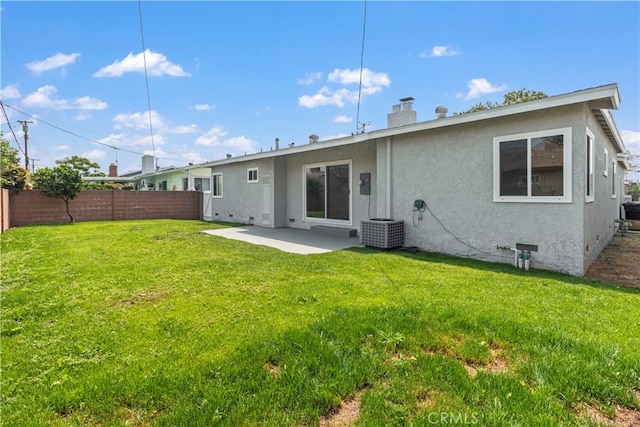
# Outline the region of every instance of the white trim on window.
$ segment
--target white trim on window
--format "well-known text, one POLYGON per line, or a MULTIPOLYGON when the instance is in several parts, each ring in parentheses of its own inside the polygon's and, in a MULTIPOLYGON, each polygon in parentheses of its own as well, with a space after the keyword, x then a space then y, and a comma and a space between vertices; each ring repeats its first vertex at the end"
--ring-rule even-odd
POLYGON ((259 181, 259 169, 258 167, 254 167, 252 168, 248 168, 247 171, 247 183, 258 183, 259 181))
POLYGON ((586 133, 585 162, 585 202, 593 202, 595 199, 595 186, 594 182, 595 174, 594 172, 595 164, 594 156, 595 152, 595 135, 587 128, 586 133))
POLYGON ((305 222, 318 222, 327 224, 352 225, 353 217, 352 177, 353 172, 352 159, 347 159, 345 160, 333 161, 317 163, 303 164, 302 167, 302 183, 303 187, 302 196, 302 204, 303 208, 302 217, 305 222), (307 216, 307 179, 306 172, 308 168, 325 168, 340 165, 347 165, 349 169, 348 182, 348 190, 349 210, 348 214, 349 220, 326 218, 326 204, 325 207, 325 218, 313 217, 307 216))
POLYGON ((616 161, 614 158, 612 161, 612 198, 616 198, 617 196, 617 189, 618 185, 617 178, 617 166, 616 161))
POLYGON ((604 161, 603 174, 604 176, 608 176, 609 174, 608 170, 609 160, 609 152, 606 147, 605 149, 604 147, 604 161))
POLYGON ((494 137, 493 142, 493 202, 516 202, 539 203, 571 203, 572 199, 572 129, 568 127, 527 133, 494 137), (532 163, 536 161, 532 153, 532 139, 550 137, 562 136, 562 195, 534 195, 532 188, 536 184, 531 182, 531 178, 527 179, 525 194, 513 195, 501 195, 501 143, 515 142, 526 148, 526 165, 522 165, 528 178, 532 176, 532 163))
POLYGON ((211 189, 211 198, 223 198, 223 174, 220 172, 216 173, 212 173, 211 182, 212 182, 211 189))

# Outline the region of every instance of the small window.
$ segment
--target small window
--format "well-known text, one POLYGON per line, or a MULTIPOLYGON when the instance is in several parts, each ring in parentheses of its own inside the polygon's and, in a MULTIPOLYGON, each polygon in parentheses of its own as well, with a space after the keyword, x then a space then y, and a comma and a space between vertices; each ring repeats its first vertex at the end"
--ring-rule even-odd
POLYGON ((259 178, 258 169, 257 167, 255 168, 251 168, 247 169, 247 182, 250 183, 255 183, 259 182, 259 178))
POLYGON ((595 139, 592 133, 587 129, 586 148, 585 146, 586 158, 586 181, 585 185, 586 195, 586 202, 593 202, 595 198, 594 195, 594 143, 595 139))
POLYGON ((571 128, 559 129, 499 137, 494 137, 494 202, 571 202, 571 128))
POLYGON ((160 181, 158 184, 158 186, 157 190, 166 191, 167 189, 167 182, 165 179, 164 181, 160 181))
POLYGON ((212 193, 212 197, 218 198, 222 198, 223 196, 223 177, 222 173, 214 173, 212 176, 213 184, 212 193))
POLYGON ((182 182, 183 191, 187 191, 189 190, 188 185, 188 178, 184 178, 183 177, 182 182))
POLYGON ((608 176, 609 155, 609 153, 607 149, 605 147, 604 152, 604 161, 603 174, 604 176, 608 176))

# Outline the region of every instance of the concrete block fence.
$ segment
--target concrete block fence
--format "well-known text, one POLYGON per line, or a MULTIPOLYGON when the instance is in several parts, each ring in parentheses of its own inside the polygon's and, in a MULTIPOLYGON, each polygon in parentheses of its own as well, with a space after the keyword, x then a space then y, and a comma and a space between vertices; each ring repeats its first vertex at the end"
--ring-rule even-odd
MULTIPOLYGON (((202 192, 187 191, 120 191, 88 190, 80 192, 76 199, 70 201, 70 211, 76 222, 87 221, 104 221, 142 219, 176 219, 199 220, 203 219, 203 197, 202 192)), ((58 223, 65 223, 69 221, 64 201, 62 199, 44 196, 39 190, 15 192, 8 197, 8 219, 9 227, 14 227, 37 224, 58 223)))

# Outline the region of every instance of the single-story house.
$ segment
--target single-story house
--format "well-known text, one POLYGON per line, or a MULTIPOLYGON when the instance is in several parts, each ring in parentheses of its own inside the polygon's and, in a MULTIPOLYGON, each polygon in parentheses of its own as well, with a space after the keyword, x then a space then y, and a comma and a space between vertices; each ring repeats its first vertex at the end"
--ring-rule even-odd
POLYGON ((496 262, 513 263, 519 250, 531 256, 530 266, 581 276, 614 235, 623 195, 623 172, 627 167, 624 144, 610 112, 618 107, 620 100, 617 84, 611 84, 537 100, 449 117, 441 106, 432 120, 418 122, 412 98, 405 98, 388 113, 388 128, 321 142, 313 134, 308 144, 273 150, 201 164, 211 170, 211 193, 205 210, 213 220, 247 223, 268 227, 290 227, 308 229, 320 225, 356 230, 362 237, 362 226, 377 218, 402 222, 404 229, 403 246, 496 262))
POLYGON ((142 169, 139 174, 135 175, 136 188, 141 190, 172 191, 199 191, 208 192, 210 189, 210 169, 191 164, 183 167, 174 167, 174 166, 159 168, 155 167, 154 157, 149 155, 142 156, 142 169))

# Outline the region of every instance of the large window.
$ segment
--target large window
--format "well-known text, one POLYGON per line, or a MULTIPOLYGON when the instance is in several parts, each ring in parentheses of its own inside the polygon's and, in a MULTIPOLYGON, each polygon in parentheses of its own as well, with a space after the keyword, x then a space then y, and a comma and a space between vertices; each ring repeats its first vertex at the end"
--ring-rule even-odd
POLYGON ((350 162, 341 162, 332 164, 305 165, 304 169, 305 183, 305 219, 333 220, 342 220, 349 221, 351 208, 350 201, 350 184, 351 180, 350 167, 350 162))
POLYGON ((571 128, 565 128, 524 134, 507 136, 494 138, 494 201, 503 202, 571 202, 571 128))
POLYGON ((213 185, 212 190, 212 197, 218 198, 222 198, 223 196, 223 177, 222 173, 216 173, 212 174, 213 185))
POLYGON ((595 197, 594 190, 595 186, 594 185, 594 167, 595 163, 594 158, 594 153, 595 139, 592 133, 587 129, 586 148, 585 146, 586 160, 585 162, 586 166, 586 178, 585 187, 586 201, 590 202, 594 201, 595 197))

